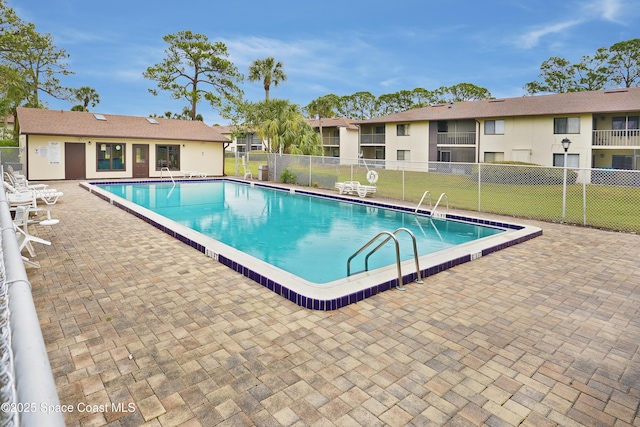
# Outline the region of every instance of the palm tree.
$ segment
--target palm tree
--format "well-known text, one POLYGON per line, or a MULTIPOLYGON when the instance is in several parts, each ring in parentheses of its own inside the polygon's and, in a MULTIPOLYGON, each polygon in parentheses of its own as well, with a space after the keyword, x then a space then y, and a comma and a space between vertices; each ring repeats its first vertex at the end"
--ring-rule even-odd
POLYGON ((95 89, 87 86, 82 87, 74 90, 73 93, 76 100, 82 103, 83 109, 79 111, 88 111, 88 106, 91 102, 91 106, 94 107, 100 102, 99 96, 95 89))
POLYGON ((277 63, 273 57, 266 57, 268 58, 254 60, 250 66, 248 79, 252 82, 262 80, 265 91, 265 100, 269 100, 269 91, 272 83, 276 88, 279 83, 288 80, 283 70, 283 64, 279 60, 277 63))
MULTIPOLYGON (((335 116, 335 112, 334 109, 336 104, 335 101, 331 95, 320 97, 311 101, 305 108, 309 117, 318 117, 319 123, 320 144, 323 145, 323 134, 322 119, 335 116)), ((324 155, 324 148, 322 148, 322 155, 324 155)))

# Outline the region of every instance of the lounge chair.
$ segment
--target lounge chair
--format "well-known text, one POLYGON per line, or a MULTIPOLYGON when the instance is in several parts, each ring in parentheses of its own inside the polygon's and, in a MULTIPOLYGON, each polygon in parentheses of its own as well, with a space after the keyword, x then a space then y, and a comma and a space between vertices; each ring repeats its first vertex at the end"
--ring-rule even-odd
POLYGON ((188 178, 190 179, 194 177, 205 177, 208 175, 207 174, 202 172, 196 171, 181 171, 181 172, 184 176, 184 178, 188 178))
POLYGON ((357 194, 357 188, 360 187, 360 183, 357 181, 347 181, 343 182, 336 182, 335 184, 335 188, 339 190, 339 194, 357 194))
POLYGON ((43 190, 48 188, 48 184, 29 184, 29 183, 24 175, 17 173, 10 169, 6 172, 4 174, 5 181, 7 182, 19 191, 34 190, 43 190))
POLYGON ((63 193, 54 189, 34 189, 22 188, 20 189, 13 186, 4 180, 4 184, 10 204, 14 203, 14 202, 18 204, 25 199, 31 198, 34 200, 33 204, 34 208, 38 207, 35 200, 41 200, 48 205, 51 205, 56 203, 59 197, 63 196, 63 193))
POLYGON ((357 195, 362 198, 377 192, 377 187, 372 185, 363 185, 358 181, 347 181, 343 182, 339 182, 335 183, 335 187, 339 190, 339 194, 348 194, 357 195))
POLYGON ((359 185, 357 189, 357 193, 359 197, 364 198, 369 195, 373 194, 377 192, 377 188, 376 186, 368 185, 359 185))

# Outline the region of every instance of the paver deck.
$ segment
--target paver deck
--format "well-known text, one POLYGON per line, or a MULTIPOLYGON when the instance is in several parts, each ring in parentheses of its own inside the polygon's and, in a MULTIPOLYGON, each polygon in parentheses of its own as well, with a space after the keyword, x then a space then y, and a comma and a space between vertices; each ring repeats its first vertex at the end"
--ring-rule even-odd
POLYGON ((436 425, 465 426, 640 426, 638 411, 640 400, 640 236, 532 221, 517 220, 544 228, 542 236, 425 279, 424 285, 408 284, 404 293, 394 289, 336 311, 320 312, 301 308, 69 182, 52 184, 65 194, 51 210, 60 223, 52 227, 34 226, 30 231, 53 242, 52 246, 36 246, 41 270, 29 269, 28 273, 61 402, 76 409, 64 417, 69 426, 265 426, 436 425))

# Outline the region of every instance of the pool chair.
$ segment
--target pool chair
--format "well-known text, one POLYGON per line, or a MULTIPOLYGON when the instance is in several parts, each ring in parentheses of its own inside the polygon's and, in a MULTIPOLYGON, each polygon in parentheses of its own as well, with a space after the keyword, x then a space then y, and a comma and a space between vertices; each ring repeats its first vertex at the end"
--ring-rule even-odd
POLYGON ((244 174, 243 179, 250 179, 252 180, 253 178, 251 170, 248 167, 248 161, 245 160, 245 156, 242 156, 242 160, 243 172, 244 174))
POLYGON ((361 185, 357 187, 357 193, 359 197, 364 198, 377 192, 377 188, 376 186, 368 185, 361 185))
POLYGON ((343 182, 336 182, 335 184, 335 188, 339 190, 339 194, 357 194, 357 189, 361 186, 359 182, 360 181, 347 181, 343 182))
POLYGON ((4 173, 5 182, 7 182, 19 191, 28 190, 43 190, 48 188, 48 184, 29 184, 25 176, 12 171, 10 168, 8 171, 4 173))
MULTIPOLYGON (((56 225, 60 220, 51 218, 50 210, 46 211, 45 218, 39 221, 30 215, 31 209, 29 206, 19 206, 15 208, 13 221, 13 225, 16 232, 16 238, 21 254, 25 248, 31 257, 35 257, 35 252, 32 243, 38 243, 47 245, 51 245, 51 242, 40 238, 30 234, 28 227, 33 224, 48 225, 56 225)), ((40 265, 23 255, 21 256, 25 265, 36 268, 40 268, 40 265)), ((40 211, 43 209, 36 209, 40 211)))
POLYGON ((42 200, 45 204, 50 205, 55 204, 59 198, 63 195, 63 193, 54 189, 47 189, 49 188, 39 189, 17 188, 4 181, 5 188, 10 205, 15 204, 15 205, 20 204, 26 199, 32 198, 33 202, 33 207, 37 209, 37 200, 42 200))

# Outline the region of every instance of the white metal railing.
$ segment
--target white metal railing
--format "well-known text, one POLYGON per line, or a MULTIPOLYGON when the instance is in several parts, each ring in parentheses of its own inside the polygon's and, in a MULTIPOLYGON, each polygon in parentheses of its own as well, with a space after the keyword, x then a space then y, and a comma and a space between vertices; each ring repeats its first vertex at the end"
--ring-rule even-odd
POLYGON ((634 129, 627 130, 593 130, 593 146, 609 146, 640 147, 640 130, 634 129))
POLYGON ((327 146, 339 146, 340 142, 340 137, 332 136, 324 136, 322 139, 322 145, 327 146))
POLYGON ((439 132, 437 135, 437 145, 475 145, 476 141, 476 132, 439 132))
MULTIPOLYGON (((2 335, 9 333, 11 342, 11 354, 2 354, 3 369, 8 367, 14 377, 15 388, 3 390, 0 425, 5 426, 19 425, 23 427, 49 426, 54 427, 66 425, 61 411, 55 409, 61 407, 32 295, 31 285, 27 277, 5 191, 3 188, 0 192, 0 219, 1 261, 3 268, 3 286, 7 286, 7 294, 2 309, 10 311, 10 331, 2 327, 2 335), (7 358, 12 360, 13 366, 9 367, 5 366, 7 358), (14 395, 13 400, 4 393, 7 392, 14 395)), ((8 378, 3 378, 4 383, 8 378)))
POLYGON ((446 214, 439 214, 441 213, 436 214, 436 211, 441 202, 444 197, 445 197, 447 213, 449 210, 449 201, 448 197, 446 193, 442 193, 438 199, 432 211, 431 212, 431 216, 437 218, 446 218, 446 214))
POLYGON ((360 143, 363 144, 385 144, 386 136, 385 134, 361 134, 360 137, 360 143))
POLYGON ((175 185, 175 181, 169 168, 167 167, 163 167, 160 169, 161 175, 161 180, 163 177, 163 171, 166 170, 173 184, 175 185))
POLYGON ((414 213, 417 214, 419 210, 419 209, 423 202, 426 196, 427 197, 428 195, 429 199, 429 205, 431 210, 432 204, 432 199, 430 191, 429 192, 428 190, 424 192, 416 208, 414 213))

